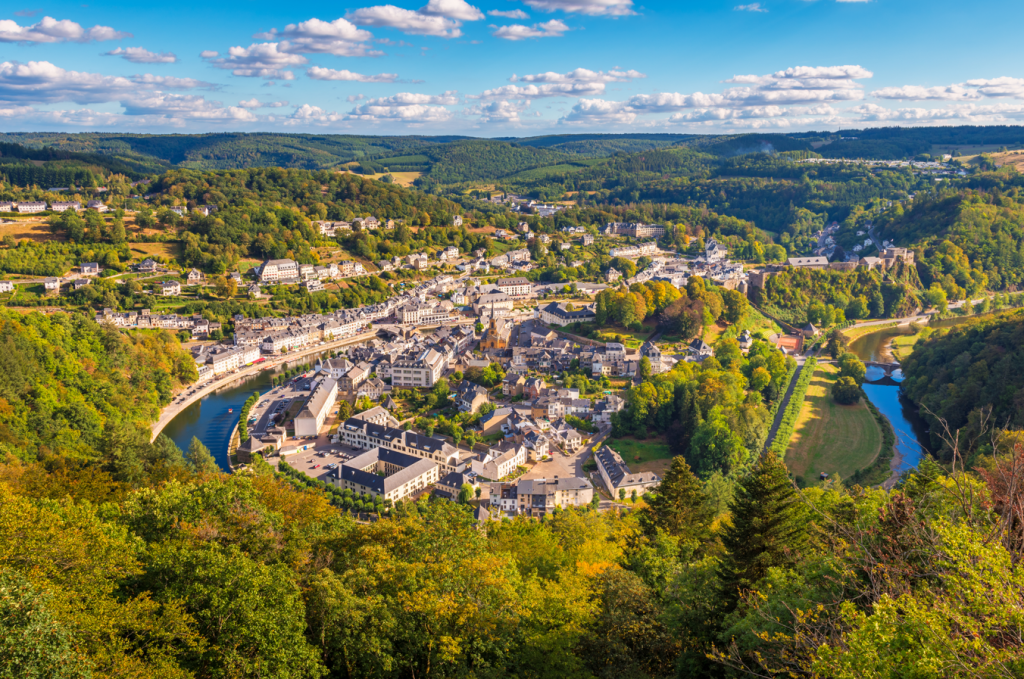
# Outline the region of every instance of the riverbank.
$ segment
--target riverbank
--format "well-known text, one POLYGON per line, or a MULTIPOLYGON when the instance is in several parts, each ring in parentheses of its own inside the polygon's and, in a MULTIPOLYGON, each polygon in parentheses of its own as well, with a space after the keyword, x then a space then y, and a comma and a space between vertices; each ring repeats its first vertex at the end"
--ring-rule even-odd
POLYGON ((295 361, 307 356, 370 340, 376 337, 377 330, 373 330, 339 340, 309 347, 298 351, 274 357, 264 362, 247 367, 220 378, 215 378, 192 394, 184 401, 171 403, 162 410, 159 418, 152 428, 151 441, 155 440, 163 430, 175 417, 195 403, 224 387, 257 374, 262 371, 295 361))

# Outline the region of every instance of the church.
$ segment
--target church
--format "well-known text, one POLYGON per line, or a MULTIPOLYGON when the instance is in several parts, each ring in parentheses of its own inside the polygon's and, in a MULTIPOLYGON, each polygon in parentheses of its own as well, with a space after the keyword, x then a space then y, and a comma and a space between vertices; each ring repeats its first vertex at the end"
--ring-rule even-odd
POLYGON ((485 330, 480 342, 479 347, 481 351, 492 349, 503 350, 508 348, 513 324, 512 320, 495 318, 493 311, 488 326, 485 330))

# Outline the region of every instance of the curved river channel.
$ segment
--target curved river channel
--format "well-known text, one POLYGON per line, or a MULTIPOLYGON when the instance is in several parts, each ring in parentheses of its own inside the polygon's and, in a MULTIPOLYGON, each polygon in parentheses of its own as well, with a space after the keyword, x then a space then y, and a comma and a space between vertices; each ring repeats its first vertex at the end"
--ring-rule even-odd
POLYGON ((228 452, 233 431, 238 422, 240 410, 244 403, 255 390, 264 395, 272 388, 272 377, 301 364, 314 364, 323 354, 309 355, 256 374, 243 378, 201 399, 182 411, 164 427, 162 433, 170 437, 181 450, 186 451, 193 437, 197 437, 211 452, 223 470, 229 471, 228 452))

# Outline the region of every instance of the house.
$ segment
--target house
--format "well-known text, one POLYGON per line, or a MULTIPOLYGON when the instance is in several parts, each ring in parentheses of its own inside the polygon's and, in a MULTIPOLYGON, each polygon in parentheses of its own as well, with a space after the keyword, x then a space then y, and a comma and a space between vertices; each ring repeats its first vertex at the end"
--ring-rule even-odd
POLYGON ((95 200, 87 201, 86 208, 87 209, 97 210, 95 211, 102 213, 108 212, 109 208, 101 201, 95 200))
POLYGON ((740 335, 738 339, 739 345, 742 350, 746 351, 752 346, 753 340, 751 333, 745 329, 740 335))
POLYGON ((204 279, 203 273, 198 270, 194 268, 189 271, 186 278, 189 285, 201 283, 204 279))
POLYGON ((456 214, 453 218, 453 226, 456 227, 461 227, 463 224, 463 220, 461 216, 457 215, 456 214))
POLYGON ((69 201, 67 202, 52 202, 50 209, 54 212, 63 212, 67 210, 73 210, 77 211, 80 207, 80 203, 69 201))
POLYGON ((82 276, 94 276, 100 274, 100 267, 98 263, 94 262, 82 263, 80 267, 82 276))
POLYGON ((614 268, 609 268, 605 275, 606 282, 613 283, 617 281, 622 278, 622 274, 614 268))
POLYGON ((590 234, 584 234, 581 239, 581 246, 589 246, 594 244, 595 240, 594 236, 590 234))
POLYGON ((178 215, 181 216, 188 212, 188 208, 184 206, 170 206, 168 209, 178 215))
POLYGON ((52 277, 44 279, 44 287, 45 291, 50 292, 54 292, 59 291, 62 283, 62 279, 58 277, 52 277))
POLYGON ((258 283, 252 283, 248 288, 247 292, 249 296, 255 299, 259 299, 262 295, 261 289, 258 283))
POLYGON ((524 394, 526 379, 522 374, 512 373, 508 373, 504 379, 502 385, 502 391, 504 396, 520 396, 524 394))
POLYGON ((13 282, 8 280, 0 280, 0 293, 7 293, 14 292, 15 286, 13 282))
POLYGON ((315 387, 306 403, 294 420, 296 437, 316 437, 325 420, 328 413, 336 402, 338 391, 338 382, 330 377, 324 377, 315 387))
POLYGON ((513 278, 499 278, 497 285, 498 289, 507 296, 518 299, 522 299, 530 296, 532 289, 532 284, 528 279, 521 277, 513 278))
POLYGON ((0 201, 0 212, 9 212, 14 211, 18 204, 10 201, 0 201))
POLYGON ((654 472, 631 473, 628 467, 620 455, 606 445, 596 452, 594 456, 602 482, 609 494, 614 498, 631 497, 634 491, 640 496, 647 490, 656 488, 660 483, 660 478, 654 472))
POLYGON ((696 337, 689 345, 687 349, 688 356, 696 360, 702 360, 713 355, 713 351, 711 347, 705 343, 702 339, 696 337))
POLYGON ((477 413, 481 406, 489 402, 487 390, 483 387, 464 379, 456 391, 455 402, 458 407, 460 412, 477 413))
POLYGON ((517 516, 527 516, 538 518, 548 515, 556 508, 577 507, 589 505, 594 497, 594 487, 585 479, 577 477, 566 477, 560 478, 556 476, 551 479, 521 479, 511 483, 491 483, 489 501, 491 508, 510 518, 517 516))
POLYGON ((137 270, 142 273, 152 273, 161 270, 163 267, 153 259, 147 258, 138 265, 137 270))
POLYGON ((26 202, 20 202, 15 204, 19 213, 37 213, 47 211, 47 203, 38 201, 28 201, 26 202))
POLYGON ((72 286, 75 291, 87 286, 90 284, 90 280, 86 278, 78 278, 73 281, 72 286))
POLYGON ((164 296, 179 296, 181 293, 181 286, 179 282, 175 281, 161 281, 161 294, 164 296))
POLYGON ((808 323, 802 328, 802 332, 804 336, 810 338, 818 336, 820 334, 820 330, 810 323, 808 323))
POLYGON ((706 243, 705 250, 705 259, 709 262, 716 262, 726 260, 728 256, 728 248, 712 238, 706 243))
POLYGON ((490 448, 487 452, 476 455, 471 461, 472 471, 485 478, 495 480, 503 478, 515 472, 518 467, 526 463, 528 454, 524 445, 509 441, 505 441, 496 447, 490 448))

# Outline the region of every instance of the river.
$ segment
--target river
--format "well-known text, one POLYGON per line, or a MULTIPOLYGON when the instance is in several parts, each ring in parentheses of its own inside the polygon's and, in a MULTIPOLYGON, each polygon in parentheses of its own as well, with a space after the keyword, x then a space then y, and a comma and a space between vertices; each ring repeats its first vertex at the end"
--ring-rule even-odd
POLYGON ((301 364, 314 364, 318 358, 326 353, 306 356, 265 371, 243 378, 205 397, 183 410, 165 426, 162 433, 170 437, 181 450, 186 451, 195 436, 209 449, 222 469, 229 472, 228 452, 232 433, 238 421, 241 407, 255 390, 264 395, 272 388, 272 377, 301 364))

